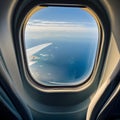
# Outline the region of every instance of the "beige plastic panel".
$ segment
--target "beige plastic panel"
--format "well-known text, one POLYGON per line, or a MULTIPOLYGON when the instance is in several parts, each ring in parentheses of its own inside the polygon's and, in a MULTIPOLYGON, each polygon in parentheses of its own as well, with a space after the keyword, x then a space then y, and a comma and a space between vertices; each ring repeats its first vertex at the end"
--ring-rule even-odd
POLYGON ((118 47, 115 40, 113 35, 112 34, 111 39, 110 45, 109 49, 106 61, 104 68, 103 75, 102 76, 101 83, 102 83, 109 78, 110 78, 111 75, 115 68, 115 67, 120 59, 120 53, 118 49, 118 47))

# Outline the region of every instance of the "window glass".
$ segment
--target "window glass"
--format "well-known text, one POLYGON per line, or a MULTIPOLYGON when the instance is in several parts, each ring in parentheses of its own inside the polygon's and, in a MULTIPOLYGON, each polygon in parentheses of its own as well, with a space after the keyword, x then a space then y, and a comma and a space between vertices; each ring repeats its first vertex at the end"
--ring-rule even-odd
POLYGON ((77 85, 87 80, 88 78, 91 74, 94 66, 96 54, 98 46, 98 27, 96 22, 94 18, 86 11, 80 8, 68 7, 46 7, 35 12, 29 19, 26 25, 25 30, 25 35, 24 39, 26 55, 29 72, 35 81, 43 85, 50 86, 68 86, 77 85))

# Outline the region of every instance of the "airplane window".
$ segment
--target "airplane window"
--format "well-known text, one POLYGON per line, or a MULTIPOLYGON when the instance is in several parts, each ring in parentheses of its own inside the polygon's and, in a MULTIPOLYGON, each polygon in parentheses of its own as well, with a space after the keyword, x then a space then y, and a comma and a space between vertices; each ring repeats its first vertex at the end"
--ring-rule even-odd
POLYGON ((26 54, 27 62, 28 69, 33 79, 38 83, 47 86, 69 86, 78 85, 84 82, 89 78, 92 73, 94 67, 98 46, 99 40, 99 36, 98 27, 96 21, 92 15, 83 9, 82 8, 72 7, 54 7, 50 6, 41 9, 32 14, 32 15, 27 22, 26 26, 25 27, 25 32, 24 41, 26 54))

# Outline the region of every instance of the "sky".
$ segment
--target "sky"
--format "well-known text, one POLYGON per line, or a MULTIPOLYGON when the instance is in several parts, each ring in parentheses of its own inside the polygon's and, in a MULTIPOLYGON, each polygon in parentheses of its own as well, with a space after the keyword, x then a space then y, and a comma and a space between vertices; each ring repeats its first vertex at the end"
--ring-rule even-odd
POLYGON ((57 7, 47 7, 42 9, 41 9, 35 12, 30 18, 26 26, 25 33, 25 38, 26 40, 33 39, 41 39, 46 38, 46 39, 51 37, 52 36, 56 37, 56 38, 61 36, 62 37, 75 37, 73 36, 80 37, 94 37, 94 38, 98 37, 98 31, 97 24, 94 18, 86 11, 81 9, 82 8, 57 7))
POLYGON ((46 7, 48 8, 44 8, 35 13, 31 18, 31 20, 37 19, 36 18, 45 20, 48 21, 46 20, 55 21, 62 21, 77 22, 79 21, 84 22, 88 22, 88 18, 89 20, 89 21, 94 23, 94 20, 89 13, 84 10, 80 9, 82 8, 63 7, 46 7))

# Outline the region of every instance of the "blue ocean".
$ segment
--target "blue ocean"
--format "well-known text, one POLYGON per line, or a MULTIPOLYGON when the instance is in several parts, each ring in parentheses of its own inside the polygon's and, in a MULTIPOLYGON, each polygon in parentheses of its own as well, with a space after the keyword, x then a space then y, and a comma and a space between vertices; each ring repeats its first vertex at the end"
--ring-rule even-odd
POLYGON ((78 38, 74 39, 70 38, 66 40, 65 38, 59 39, 55 40, 57 39, 51 38, 53 39, 47 39, 39 40, 35 39, 27 40, 25 41, 25 45, 26 49, 28 49, 41 44, 47 43, 51 43, 53 44, 45 48, 34 54, 35 58, 33 61, 37 61, 36 63, 30 66, 29 65, 29 70, 34 80, 41 84, 49 86, 67 86, 76 85, 81 83, 85 81, 90 75, 93 69, 94 65, 97 48, 98 41, 93 39, 94 38, 84 38, 81 40, 78 38))

